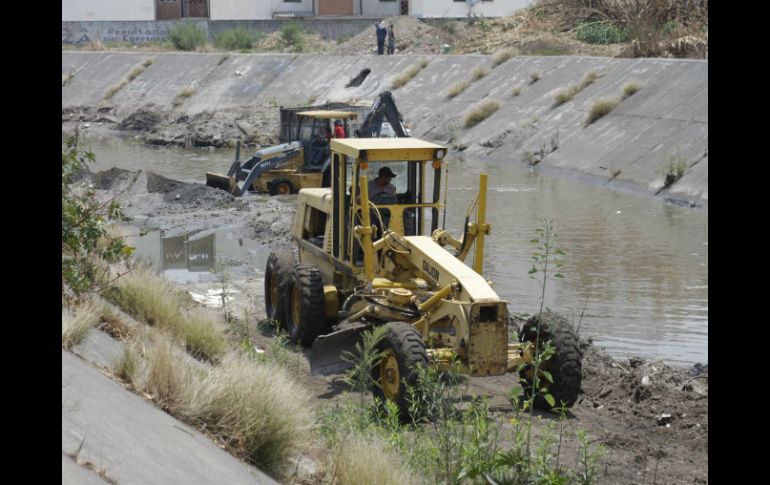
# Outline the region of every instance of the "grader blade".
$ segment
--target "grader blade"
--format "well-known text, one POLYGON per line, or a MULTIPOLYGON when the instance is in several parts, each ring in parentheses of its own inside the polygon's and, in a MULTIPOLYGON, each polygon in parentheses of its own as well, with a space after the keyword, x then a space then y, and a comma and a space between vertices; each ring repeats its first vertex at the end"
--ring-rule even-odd
POLYGON ((208 172, 206 172, 206 184, 207 186, 216 188, 232 193, 234 188, 238 185, 234 177, 208 172))
POLYGON ((352 364, 343 359, 343 353, 346 351, 356 354, 356 345, 361 339, 361 332, 369 327, 368 325, 358 324, 356 326, 344 328, 326 335, 319 336, 314 342, 308 354, 312 375, 323 375, 338 374, 352 367, 352 364))

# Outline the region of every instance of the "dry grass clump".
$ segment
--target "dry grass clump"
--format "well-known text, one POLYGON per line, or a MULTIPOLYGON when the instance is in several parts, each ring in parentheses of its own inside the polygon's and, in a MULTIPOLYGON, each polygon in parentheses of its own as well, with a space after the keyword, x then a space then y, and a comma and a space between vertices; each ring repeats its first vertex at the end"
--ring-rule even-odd
POLYGON ((118 84, 113 86, 109 88, 105 94, 103 99, 107 100, 110 99, 127 84, 132 81, 136 78, 149 66, 154 63, 154 59, 148 58, 143 61, 140 65, 131 70, 127 77, 119 82, 118 84))
POLYGON ((222 56, 218 62, 217 65, 220 65, 230 58, 230 54, 228 53, 222 56))
POLYGON ((151 340, 146 354, 147 360, 147 377, 144 386, 145 390, 152 395, 157 404, 165 410, 184 412, 194 388, 195 375, 189 363, 185 361, 182 351, 175 345, 170 337, 158 331, 151 340))
POLYGON ((518 56, 518 50, 514 48, 506 48, 497 51, 493 56, 492 62, 493 68, 498 66, 513 57, 518 56))
POLYGON ((62 87, 66 86, 71 80, 74 76, 73 74, 69 73, 67 74, 62 74, 62 87))
POLYGON ((464 118, 465 127, 470 127, 474 126, 490 116, 499 109, 500 103, 493 100, 488 100, 480 103, 471 108, 466 114, 464 118))
POLYGON ((124 319, 117 315, 107 312, 103 312, 100 317, 98 328, 118 340, 123 341, 129 340, 137 334, 137 330, 129 325, 124 319))
POLYGON ((586 118, 585 126, 587 126, 609 113, 619 104, 619 100, 615 98, 605 98, 597 100, 590 108, 587 119, 586 118))
POLYGON ((379 440, 365 439, 359 436, 348 435, 340 440, 334 452, 334 465, 336 483, 340 485, 357 485, 365 483, 373 485, 402 485, 420 483, 408 473, 407 468, 400 456, 388 450, 386 444, 379 440))
POLYGON ((139 362, 138 358, 130 346, 125 346, 122 355, 113 366, 113 370, 116 376, 125 381, 131 383, 135 382, 136 380, 139 362))
POLYGON ((101 41, 100 39, 91 39, 86 46, 86 50, 104 50, 104 45, 101 41))
POLYGON ((314 422, 311 399, 307 392, 281 369, 271 365, 258 365, 243 357, 230 355, 198 383, 185 411, 189 417, 205 422, 208 430, 214 432, 230 445, 243 452, 248 461, 272 469, 277 468, 291 451, 304 441, 314 422))
POLYGON ((641 85, 637 83, 633 82, 629 82, 624 85, 622 89, 622 98, 625 99, 629 97, 637 92, 641 89, 641 85))
POLYGON ((391 79, 391 89, 397 89, 403 86, 416 76, 420 71, 426 67, 428 63, 427 60, 422 60, 416 64, 410 66, 404 71, 400 74, 396 76, 391 79))
POLYGON ((62 315, 62 347, 70 349, 83 341, 89 330, 96 325, 99 320, 100 309, 93 301, 89 300, 77 306, 74 310, 74 315, 68 313, 63 310, 62 315))
POLYGON ((575 85, 571 85, 556 92, 554 96, 554 103, 553 107, 556 107, 566 102, 571 100, 581 90, 579 86, 575 85))
POLYGON ((517 86, 513 88, 511 92, 511 95, 515 97, 516 96, 520 95, 521 91, 521 87, 517 86))
POLYGON ((466 88, 470 86, 470 81, 464 80, 455 84, 450 87, 447 93, 447 99, 451 99, 463 92, 466 88))
POLYGON ((541 73, 537 72, 533 72, 531 73, 530 74, 530 84, 534 84, 536 82, 541 79, 542 76, 541 73))
POLYGON ((200 311, 186 311, 187 303, 177 291, 165 280, 153 274, 147 269, 137 269, 121 278, 115 286, 104 296, 112 302, 134 317, 150 325, 163 329, 180 338, 183 342, 188 352, 195 357, 215 362, 225 352, 225 343, 223 335, 216 326, 215 322, 200 311))
POLYGON ((482 67, 477 67, 472 70, 471 75, 471 81, 474 82, 484 77, 489 74, 490 70, 486 68, 482 67))
POLYGON ((591 70, 585 74, 583 79, 581 83, 581 89, 583 89, 587 87, 592 84, 600 77, 599 73, 594 70, 591 70))
POLYGON ((186 86, 179 92, 178 96, 182 98, 188 98, 195 94, 196 90, 190 86, 186 86))

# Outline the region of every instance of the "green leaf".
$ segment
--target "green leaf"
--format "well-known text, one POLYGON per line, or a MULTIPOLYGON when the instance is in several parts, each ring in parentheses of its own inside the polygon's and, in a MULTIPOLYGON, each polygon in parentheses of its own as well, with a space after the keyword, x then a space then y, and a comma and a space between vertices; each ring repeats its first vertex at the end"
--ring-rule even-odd
POLYGON ((540 372, 544 375, 542 376, 551 383, 553 383, 553 378, 550 372, 543 370, 540 372))
POLYGON ((552 408, 555 407, 555 401, 554 397, 550 394, 546 394, 543 396, 544 398, 552 408))

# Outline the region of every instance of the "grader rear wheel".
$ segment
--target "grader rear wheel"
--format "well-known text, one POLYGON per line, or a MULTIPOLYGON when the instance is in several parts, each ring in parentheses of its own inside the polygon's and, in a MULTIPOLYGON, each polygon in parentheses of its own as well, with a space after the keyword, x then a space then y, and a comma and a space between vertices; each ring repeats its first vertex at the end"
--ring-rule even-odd
POLYGON ((293 343, 299 343, 304 346, 310 346, 317 337, 329 331, 330 327, 325 315, 323 283, 321 272, 316 266, 307 264, 298 264, 294 268, 286 286, 285 310, 286 328, 293 343))
POLYGON ((373 378, 377 384, 373 390, 373 396, 383 400, 389 400, 398 405, 402 419, 407 418, 408 405, 406 387, 417 385, 416 366, 427 366, 428 358, 425 345, 420 334, 412 325, 402 322, 391 322, 386 325, 387 330, 383 338, 378 345, 378 350, 384 354, 379 364, 373 368, 373 378))
MULTIPOLYGON (((520 341, 535 344, 537 338, 537 325, 540 320, 539 348, 543 349, 546 342, 551 341, 555 349, 555 354, 547 361, 541 364, 540 369, 549 372, 554 382, 550 383, 541 372, 539 379, 539 387, 547 386, 547 391, 554 399, 557 407, 564 403, 570 408, 576 401, 581 387, 582 373, 581 353, 578 338, 569 322, 564 317, 546 310, 539 319, 536 315, 527 320, 520 333, 520 341)), ((531 364, 520 371, 521 384, 524 390, 525 397, 529 398, 533 391, 534 370, 531 364)), ((537 392, 534 402, 536 408, 549 411, 553 408, 547 401, 541 392, 537 392)))
POLYGON ((286 298, 285 288, 291 275, 292 268, 294 264, 294 258, 288 253, 284 251, 278 251, 276 252, 271 252, 266 265, 264 285, 266 315, 269 320, 276 321, 281 327, 285 327, 285 308, 284 301, 286 298))

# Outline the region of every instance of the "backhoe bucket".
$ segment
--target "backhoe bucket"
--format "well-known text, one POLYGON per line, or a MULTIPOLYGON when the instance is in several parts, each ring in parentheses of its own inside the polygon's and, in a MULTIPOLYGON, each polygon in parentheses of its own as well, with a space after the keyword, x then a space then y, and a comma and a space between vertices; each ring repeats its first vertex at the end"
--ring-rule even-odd
POLYGON ((206 172, 206 185, 210 187, 218 188, 232 194, 237 186, 236 178, 220 174, 210 173, 212 172, 206 172))
POLYGON ((342 358, 342 353, 346 351, 356 354, 356 345, 361 339, 361 332, 370 327, 367 325, 359 324, 355 326, 336 331, 326 335, 319 336, 314 342, 308 353, 311 370, 311 375, 328 375, 342 373, 353 365, 342 358))

